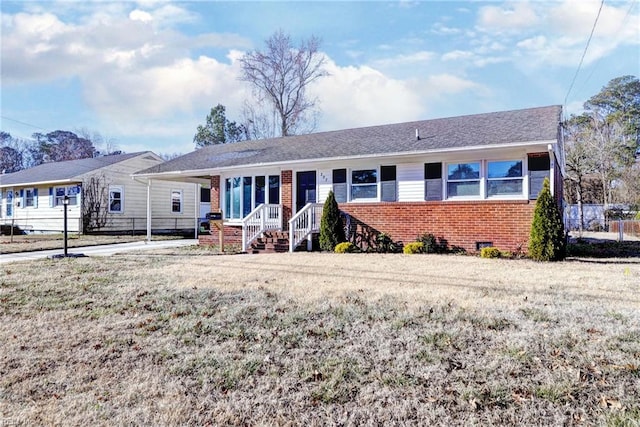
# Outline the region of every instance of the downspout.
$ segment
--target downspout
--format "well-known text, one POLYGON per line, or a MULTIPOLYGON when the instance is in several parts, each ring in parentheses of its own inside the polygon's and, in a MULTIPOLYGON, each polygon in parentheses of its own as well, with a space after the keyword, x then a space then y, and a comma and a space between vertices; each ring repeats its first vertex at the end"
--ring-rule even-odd
POLYGON ((148 242, 152 241, 151 240, 151 195, 152 179, 148 179, 147 184, 147 222, 146 227, 147 231, 146 240, 148 242))

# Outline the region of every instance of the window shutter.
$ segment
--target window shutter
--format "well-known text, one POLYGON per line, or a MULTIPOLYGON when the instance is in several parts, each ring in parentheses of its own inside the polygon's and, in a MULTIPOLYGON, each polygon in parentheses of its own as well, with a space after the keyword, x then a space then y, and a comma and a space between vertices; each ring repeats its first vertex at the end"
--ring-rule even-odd
POLYGON ((434 163, 426 163, 424 168, 425 188, 425 200, 430 201, 439 201, 443 199, 442 188, 442 162, 436 162, 434 163))
POLYGON ((347 200, 347 186, 346 182, 344 183, 334 183, 333 186, 334 197, 335 197, 337 203, 345 203, 347 200))
POLYGON ((34 188, 33 193, 33 207, 36 208, 38 207, 38 189, 36 188, 34 188))
POLYGON ((25 192, 24 189, 20 189, 19 194, 19 203, 21 208, 24 208, 25 206, 25 200, 24 196, 25 192))
POLYGON ((396 165, 392 166, 381 166, 381 201, 386 202, 393 202, 397 200, 396 183, 396 165))
POLYGON ((425 182, 425 200, 430 201, 437 201, 442 200, 442 179, 426 179, 425 182))
POLYGON ((392 202, 396 201, 396 180, 392 181, 383 181, 381 184, 381 201, 386 202, 392 202))
POLYGON ((533 200, 537 198, 543 186, 544 179, 549 177, 549 170, 542 170, 540 171, 529 171, 529 199, 533 200))
POLYGON ((54 207, 54 189, 53 187, 49 187, 49 207, 54 207))

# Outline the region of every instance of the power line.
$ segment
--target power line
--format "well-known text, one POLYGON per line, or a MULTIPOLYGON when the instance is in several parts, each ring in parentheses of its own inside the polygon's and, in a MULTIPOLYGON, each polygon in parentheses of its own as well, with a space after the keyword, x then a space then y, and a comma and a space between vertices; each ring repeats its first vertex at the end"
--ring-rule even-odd
POLYGON ((0 118, 24 125, 27 126, 38 129, 47 131, 49 129, 46 129, 42 127, 28 123, 18 120, 14 119, 1 115, 0 114, 0 118))
POLYGON ((601 12, 604 4, 605 0, 601 0, 600 6, 596 17, 589 36, 584 50, 581 57, 579 64, 573 77, 572 81, 565 97, 563 105, 566 107, 567 100, 576 80, 581 68, 588 49, 598 21, 601 12))

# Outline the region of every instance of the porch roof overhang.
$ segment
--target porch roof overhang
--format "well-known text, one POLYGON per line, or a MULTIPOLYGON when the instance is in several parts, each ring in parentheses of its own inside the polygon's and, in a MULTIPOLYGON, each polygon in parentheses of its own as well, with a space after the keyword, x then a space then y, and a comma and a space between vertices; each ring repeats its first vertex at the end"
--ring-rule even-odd
POLYGON ((525 151, 529 153, 554 150, 559 141, 554 140, 528 141, 509 143, 459 147, 425 150, 403 151, 374 154, 298 159, 294 160, 271 162, 256 162, 234 165, 201 169, 190 169, 161 172, 138 173, 131 175, 136 178, 191 182, 208 184, 211 176, 240 171, 275 168, 285 169, 294 169, 302 167, 320 167, 324 164, 332 164, 337 162, 360 161, 369 159, 379 161, 391 160, 404 161, 416 157, 456 156, 465 153, 476 153, 481 151, 485 154, 491 152, 525 151))

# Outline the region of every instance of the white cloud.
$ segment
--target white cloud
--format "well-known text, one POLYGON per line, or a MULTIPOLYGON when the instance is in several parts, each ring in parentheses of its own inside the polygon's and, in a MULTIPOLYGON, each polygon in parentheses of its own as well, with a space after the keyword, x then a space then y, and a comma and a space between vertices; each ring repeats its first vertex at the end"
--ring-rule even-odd
POLYGON ((148 22, 153 21, 153 18, 151 14, 147 12, 137 9, 135 9, 129 13, 129 18, 132 20, 137 21, 148 22))
POLYGON ((329 59, 327 69, 331 75, 320 80, 310 88, 310 94, 320 96, 322 110, 321 123, 322 129, 339 129, 410 120, 421 118, 425 110, 421 100, 406 82, 388 77, 376 69, 366 66, 356 67, 352 66, 342 67, 338 66, 329 59))
MULTIPOLYGON (((476 46, 472 52, 482 55, 501 50, 505 52, 497 58, 488 58, 473 62, 478 65, 499 61, 510 60, 523 70, 533 71, 543 67, 576 67, 579 61, 601 4, 600 0, 566 0, 552 3, 514 2, 500 6, 487 6, 480 8, 477 19, 477 27, 483 35, 470 41, 476 46)), ((599 19, 584 62, 587 65, 605 57, 622 45, 640 45, 637 24, 640 20, 637 10, 627 4, 617 3, 603 5, 599 19)))
POLYGON ((408 66, 422 63, 426 63, 432 60, 435 56, 434 52, 424 51, 419 51, 406 54, 401 54, 391 57, 376 60, 373 66, 384 68, 395 68, 408 66))
POLYGON ((441 60, 444 61, 454 61, 464 59, 470 59, 475 57, 476 56, 473 52, 469 51, 458 50, 454 50, 446 53, 441 56, 441 60))
POLYGON ((493 33, 512 32, 517 32, 535 26, 538 21, 538 16, 532 6, 527 2, 513 2, 504 7, 492 6, 485 6, 479 9, 478 26, 485 31, 493 33))
POLYGON ((437 23, 432 26, 432 27, 430 31, 434 34, 447 36, 456 35, 462 33, 462 30, 458 28, 450 27, 447 26, 441 23, 437 23))

